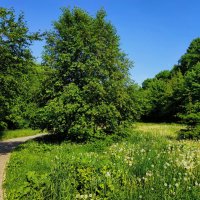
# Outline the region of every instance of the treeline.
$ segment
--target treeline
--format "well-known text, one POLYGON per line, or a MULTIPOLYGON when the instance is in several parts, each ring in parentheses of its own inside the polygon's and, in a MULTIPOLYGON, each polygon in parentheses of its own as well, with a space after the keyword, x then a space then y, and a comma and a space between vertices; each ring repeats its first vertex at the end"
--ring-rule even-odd
POLYGON ((41 88, 43 83, 47 78, 51 70, 50 68, 36 64, 35 60, 30 49, 30 47, 34 41, 42 40, 44 34, 38 32, 34 33, 30 33, 24 18, 23 12, 18 16, 16 16, 13 9, 7 9, 1 7, 0 10, 0 130, 11 129, 17 129, 21 128, 30 127, 31 119, 35 112, 38 106, 37 104, 37 100, 41 93, 41 88))
POLYGON ((145 80, 142 85, 142 87, 144 94, 148 100, 145 115, 141 118, 145 121, 162 122, 182 122, 188 124, 188 128, 186 132, 181 134, 181 137, 187 137, 191 138, 194 137, 199 138, 200 132, 199 124, 200 122, 200 38, 198 38, 193 40, 188 48, 186 53, 181 57, 177 65, 176 65, 170 70, 161 71, 154 78, 145 80))
POLYGON ((125 128, 134 121, 142 120, 147 121, 177 122, 184 121, 190 124, 194 129, 199 122, 200 68, 199 57, 200 38, 192 42, 185 55, 181 57, 179 64, 173 67, 172 71, 163 71, 154 78, 145 80, 141 88, 130 79, 129 72, 132 66, 132 62, 128 58, 120 49, 119 38, 113 25, 106 21, 106 14, 104 10, 98 11, 95 17, 91 17, 88 13, 78 8, 72 9, 63 9, 62 15, 54 25, 52 30, 47 33, 30 33, 22 13, 17 17, 12 9, 0 8, 0 106, 0 130, 32 127, 46 129, 50 132, 59 134, 73 140, 85 140, 93 138, 100 138, 114 133, 119 136, 125 134, 125 128), (31 52, 30 47, 33 42, 45 38, 46 42, 43 55, 43 65, 37 64, 31 52))

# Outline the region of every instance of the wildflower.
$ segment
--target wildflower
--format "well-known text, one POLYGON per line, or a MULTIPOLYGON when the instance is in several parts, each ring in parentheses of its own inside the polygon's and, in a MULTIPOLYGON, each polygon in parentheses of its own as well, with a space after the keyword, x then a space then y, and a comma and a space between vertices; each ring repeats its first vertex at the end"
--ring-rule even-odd
POLYGON ((188 178, 184 177, 184 181, 187 181, 187 179, 188 178))
POLYGON ((111 175, 110 172, 106 172, 105 176, 108 177, 112 176, 111 175))
POLYGON ((141 182, 141 178, 138 178, 138 181, 141 182))
POLYGON ((179 183, 176 183, 175 186, 178 187, 179 185, 179 183))
POLYGON ((130 160, 129 162, 129 166, 132 166, 132 162, 130 160))
POLYGON ((167 187, 167 183, 164 183, 164 186, 167 187))
POLYGON ((144 153, 146 151, 143 149, 141 149, 141 153, 144 153))
POLYGON ((149 172, 146 172, 146 176, 152 177, 151 176, 153 175, 151 171, 147 171, 149 172))
POLYGON ((139 195, 139 198, 142 199, 142 195, 139 195))

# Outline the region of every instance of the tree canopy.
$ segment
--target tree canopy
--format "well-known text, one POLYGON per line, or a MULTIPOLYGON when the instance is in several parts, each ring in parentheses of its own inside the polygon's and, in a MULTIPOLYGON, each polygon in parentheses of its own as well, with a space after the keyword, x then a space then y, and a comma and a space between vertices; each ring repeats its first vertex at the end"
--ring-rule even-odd
POLYGON ((16 16, 13 9, 7 9, 0 7, 0 53, 1 57, 0 62, 0 119, 0 130, 7 128, 11 129, 18 128, 24 125, 25 121, 22 115, 26 106, 26 100, 28 97, 28 92, 30 85, 30 73, 32 75, 33 57, 29 48, 33 41, 39 39, 39 33, 30 34, 27 26, 24 20, 23 14, 16 16))
POLYGON ((132 63, 120 49, 119 38, 115 29, 110 22, 105 21, 106 14, 104 10, 99 10, 94 18, 89 14, 78 8, 72 10, 63 8, 63 12, 59 20, 54 23, 54 30, 48 33, 44 56, 44 63, 55 71, 51 80, 45 87, 44 95, 46 98, 45 106, 38 110, 40 117, 36 124, 43 128, 47 128, 50 132, 65 134, 72 139, 86 139, 92 137, 99 137, 103 135, 119 132, 120 127, 128 122, 136 119, 139 115, 140 105, 134 97, 134 91, 139 90, 131 81, 129 77, 129 70, 132 66, 132 63))
POLYGON ((195 128, 195 137, 200 137, 200 128, 196 128, 200 122, 199 111, 200 89, 200 49, 200 38, 195 38, 191 43, 185 54, 181 58, 178 64, 173 67, 171 71, 163 71, 158 74, 152 79, 148 79, 143 82, 143 88, 148 94, 148 101, 149 105, 145 115, 143 117, 144 120, 151 121, 156 121, 165 122, 169 121, 174 122, 180 121, 188 124, 189 134, 191 139, 195 128))

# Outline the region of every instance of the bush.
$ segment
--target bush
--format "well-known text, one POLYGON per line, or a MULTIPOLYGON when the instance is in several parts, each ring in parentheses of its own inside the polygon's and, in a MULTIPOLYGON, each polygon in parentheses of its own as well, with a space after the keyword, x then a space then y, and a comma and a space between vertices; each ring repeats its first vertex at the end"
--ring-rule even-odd
POLYGON ((191 106, 190 107, 191 113, 183 115, 180 115, 181 118, 187 125, 186 129, 181 130, 178 136, 179 139, 196 139, 196 140, 200 139, 200 112, 199 114, 200 104, 198 103, 195 104, 191 106))
POLYGON ((189 126, 187 129, 182 129, 179 134, 178 137, 180 139, 190 139, 199 140, 200 138, 200 125, 198 125, 198 126, 190 128, 189 126))

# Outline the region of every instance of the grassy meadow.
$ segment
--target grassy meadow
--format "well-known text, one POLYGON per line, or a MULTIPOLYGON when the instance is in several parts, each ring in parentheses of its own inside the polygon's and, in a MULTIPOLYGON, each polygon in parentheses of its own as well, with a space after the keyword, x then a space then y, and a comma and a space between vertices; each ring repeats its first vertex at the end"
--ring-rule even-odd
POLYGON ((177 133, 184 126, 173 124, 153 124, 137 123, 131 128, 129 137, 119 141, 108 138, 104 141, 100 141, 83 144, 77 144, 68 142, 56 143, 51 143, 48 139, 40 140, 30 141, 17 148, 12 154, 10 162, 7 168, 6 180, 4 186, 6 190, 7 199, 12 200, 18 199, 23 200, 43 199, 48 200, 74 200, 78 199, 89 200, 131 200, 135 199, 152 200, 166 200, 170 199, 185 200, 198 200, 200 196, 200 141, 176 141, 177 133))
POLYGON ((33 130, 29 128, 25 129, 21 129, 11 130, 0 131, 0 141, 10 139, 21 137, 24 137, 34 135, 41 133, 41 131, 39 130, 33 130))

